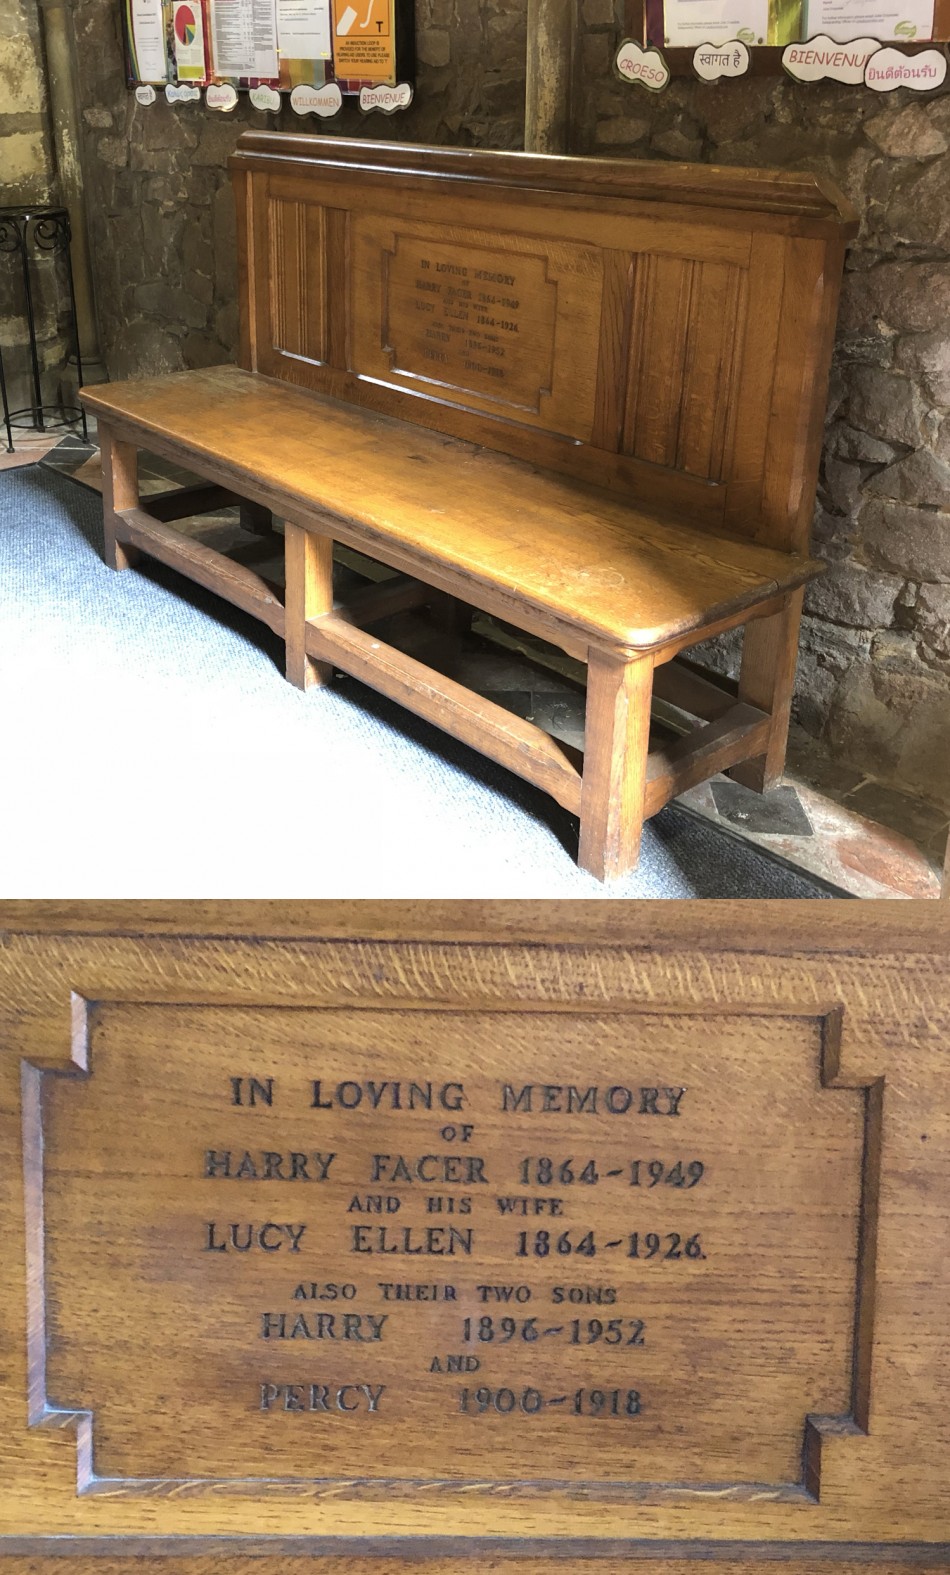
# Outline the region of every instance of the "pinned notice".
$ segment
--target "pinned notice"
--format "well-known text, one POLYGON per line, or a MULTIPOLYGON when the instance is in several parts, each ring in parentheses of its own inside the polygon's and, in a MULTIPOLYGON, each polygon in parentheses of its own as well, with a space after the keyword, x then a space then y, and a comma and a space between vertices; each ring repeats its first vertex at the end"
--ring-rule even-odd
POLYGON ((214 0, 212 13, 213 51, 215 73, 219 76, 233 78, 255 78, 259 80, 276 80, 278 76, 277 27, 274 0, 214 0))
POLYGON ((126 19, 132 75, 136 81, 164 84, 168 77, 163 0, 126 0, 126 19))
POLYGON ((277 24, 280 56, 304 61, 327 60, 331 58, 331 29, 330 0, 277 0, 277 24))
POLYGON ((334 72, 338 79, 353 82, 359 81, 371 84, 393 84, 396 76, 394 0, 332 0, 334 72))
POLYGON ((872 33, 878 42, 895 40, 906 43, 929 39, 933 36, 934 18, 934 0, 871 0, 870 4, 858 4, 856 0, 807 0, 807 32, 824 34, 839 42, 848 42, 872 33))
POLYGON ((173 28, 176 75, 179 81, 203 85, 208 78, 204 14, 200 0, 175 0, 173 28))
POLYGON ((769 37, 769 0, 667 0, 664 9, 664 39, 667 46, 696 48, 700 44, 712 42, 720 46, 731 40, 738 40, 750 46, 776 41, 769 37))

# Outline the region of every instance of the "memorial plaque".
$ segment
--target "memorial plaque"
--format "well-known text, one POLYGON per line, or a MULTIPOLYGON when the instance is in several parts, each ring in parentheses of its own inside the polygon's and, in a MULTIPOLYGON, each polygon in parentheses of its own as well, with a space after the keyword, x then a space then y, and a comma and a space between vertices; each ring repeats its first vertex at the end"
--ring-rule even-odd
POLYGON ((375 215, 353 216, 354 366, 362 373, 511 420, 550 428, 578 438, 588 435, 593 418, 603 277, 602 253, 595 247, 510 231, 481 231, 441 225, 385 221, 375 215))
POLYGON ((111 1479, 313 1477, 538 1481, 800 1483, 807 1415, 849 1412, 866 1100, 860 1091, 825 1086, 820 1018, 698 1019, 691 1014, 249 1009, 99 1004, 89 1010, 85 1077, 50 1078, 45 1094, 42 1176, 36 1175, 46 1229, 48 1406, 92 1415, 94 1476, 111 1479), (765 1377, 772 1388, 769 1410, 748 1408, 749 1386, 765 1377), (115 1316, 101 1315, 105 1284, 122 1305, 121 1362, 115 1316), (802 1326, 817 1337, 790 1357, 802 1326))
POLYGON ((0 1554, 12 1575, 45 1575, 44 1557, 70 1555, 110 1575, 149 1554, 171 1575, 207 1555, 272 1555, 284 1570, 319 1552, 359 1558, 476 1560, 605 1559, 645 1575, 683 1575, 697 1548, 721 1575, 784 1564, 797 1575, 950 1568, 948 1306, 950 943, 938 907, 898 914, 889 932, 856 907, 809 905, 807 936, 782 930, 796 908, 659 914, 654 904, 588 914, 542 905, 482 910, 476 920, 399 905, 355 907, 313 904, 280 926, 268 909, 237 905, 232 920, 184 905, 124 933, 86 914, 14 910, 0 939, 0 1228, 0 1408, 7 1489, 0 1501, 0 1554))
POLYGON ((478 247, 461 255, 459 247, 397 235, 394 253, 389 254, 383 337, 395 371, 441 384, 465 374, 463 386, 513 408, 539 413, 543 394, 550 395, 554 368, 554 334, 557 305, 557 285, 547 277, 546 258, 478 247))

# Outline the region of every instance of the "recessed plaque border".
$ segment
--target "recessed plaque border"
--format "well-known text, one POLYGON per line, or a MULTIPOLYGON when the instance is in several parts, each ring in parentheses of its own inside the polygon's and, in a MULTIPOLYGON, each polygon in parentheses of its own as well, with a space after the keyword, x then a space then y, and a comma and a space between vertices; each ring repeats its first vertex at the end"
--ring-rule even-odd
POLYGON ((702 1016, 706 1014, 792 1019, 817 1025, 820 1039, 819 1074, 822 1088, 846 1088, 862 1094, 864 1107, 851 1372, 851 1406, 847 1414, 805 1416, 801 1476, 789 1483, 616 1482, 534 1478, 520 1481, 458 1478, 104 1477, 95 1474, 95 1410, 50 1402, 47 1385, 48 1344, 44 1182, 44 1098, 48 1077, 84 1081, 91 1076, 90 1019, 94 1010, 112 1007, 206 1009, 212 1005, 244 1011, 339 1011, 344 1003, 317 999, 287 1001, 147 999, 134 994, 95 999, 71 993, 71 1054, 63 1067, 21 1059, 28 1370, 28 1425, 34 1428, 75 1429, 77 1453, 77 1495, 118 1497, 219 1495, 252 1499, 277 1493, 306 1498, 339 1497, 370 1500, 458 1493, 525 1499, 549 1497, 608 1503, 688 1503, 711 1496, 734 1501, 820 1503, 822 1448, 826 1439, 867 1435, 871 1403, 871 1376, 885 1078, 849 1079, 841 1073, 841 1041, 845 1007, 838 1003, 824 1010, 791 1004, 649 1000, 619 1002, 474 999, 465 1002, 392 996, 347 999, 345 1011, 430 1012, 485 1016, 518 1013, 583 1016, 702 1016))

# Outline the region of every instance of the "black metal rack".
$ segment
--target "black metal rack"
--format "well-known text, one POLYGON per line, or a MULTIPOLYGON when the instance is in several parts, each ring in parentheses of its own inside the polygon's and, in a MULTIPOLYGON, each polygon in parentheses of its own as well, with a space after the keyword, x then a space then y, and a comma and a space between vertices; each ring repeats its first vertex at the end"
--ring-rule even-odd
POLYGON ((29 338, 31 403, 14 410, 9 408, 6 378, 0 353, 0 392, 8 450, 13 451, 13 427, 28 425, 22 418, 29 416, 32 429, 40 431, 59 430, 80 421, 84 440, 88 437, 85 413, 80 405, 62 405, 43 401, 37 335, 33 270, 37 254, 60 255, 64 258, 70 322, 67 356, 75 359, 78 387, 84 385, 70 249, 71 231, 68 211, 61 206, 0 206, 0 253, 19 260, 27 329, 29 338))

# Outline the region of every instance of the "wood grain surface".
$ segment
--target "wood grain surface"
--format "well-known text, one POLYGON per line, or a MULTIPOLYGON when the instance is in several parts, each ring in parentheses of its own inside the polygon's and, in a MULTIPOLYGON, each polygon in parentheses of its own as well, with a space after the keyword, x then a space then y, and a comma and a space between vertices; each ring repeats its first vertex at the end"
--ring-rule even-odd
POLYGON ((950 1127, 945 1068, 950 1011, 945 905, 862 905, 581 905, 388 905, 6 906, 0 910, 0 1337, 5 1358, 0 1374, 0 1555, 95 1554, 96 1568, 156 1551, 192 1570, 207 1556, 341 1554, 484 1561, 568 1557, 678 1572, 698 1559, 728 1568, 947 1568, 948 1367, 946 1326, 950 1127))
POLYGON ((416 572, 443 569, 476 606, 494 591, 519 599, 582 636, 636 649, 651 648, 801 584, 819 571, 814 560, 700 531, 569 479, 539 473, 491 452, 419 429, 407 436, 406 424, 230 367, 214 367, 126 384, 106 385, 95 394, 100 417, 118 430, 135 430, 142 443, 166 449, 171 442, 194 466, 228 472, 236 487, 255 490, 261 480, 288 514, 316 510, 336 538, 385 560, 409 558, 416 572))

